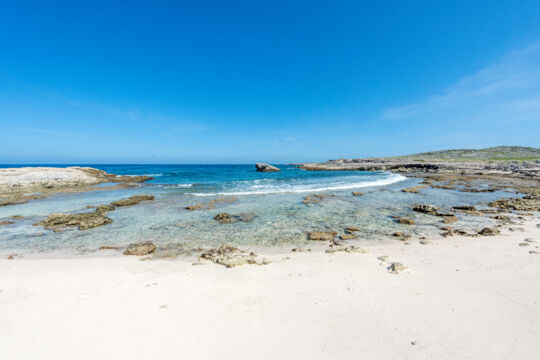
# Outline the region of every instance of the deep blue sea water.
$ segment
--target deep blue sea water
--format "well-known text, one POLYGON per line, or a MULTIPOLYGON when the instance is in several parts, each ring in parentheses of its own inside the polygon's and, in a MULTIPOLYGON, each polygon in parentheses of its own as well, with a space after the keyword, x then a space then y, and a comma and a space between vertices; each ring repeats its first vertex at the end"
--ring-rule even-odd
MULTIPOLYGON (((395 231, 408 231, 419 236, 430 236, 438 231, 437 217, 410 212, 411 205, 418 202, 431 204, 447 208, 453 205, 473 204, 481 206, 483 202, 504 196, 499 193, 466 193, 450 190, 425 188, 418 194, 404 193, 400 189, 416 185, 420 180, 383 172, 327 171, 321 172, 305 171, 289 165, 278 165, 283 171, 274 173, 257 173, 253 165, 87 165, 120 175, 150 175, 155 179, 128 189, 103 190, 61 194, 19 205, 0 207, 0 220, 16 214, 25 217, 14 224, 0 227, 0 250, 38 252, 58 251, 91 252, 104 245, 125 245, 133 242, 150 240, 162 246, 207 247, 228 243, 245 247, 272 246, 284 247, 307 246, 306 232, 316 230, 334 230, 342 233, 345 226, 357 226, 361 228, 359 239, 367 241, 386 239, 395 231), (112 224, 84 231, 74 230, 55 232, 31 225, 54 213, 60 212, 73 213, 91 211, 86 205, 104 204, 137 194, 152 194, 157 200, 119 209, 109 213, 112 224), (258 215, 253 221, 230 224, 220 224, 212 218, 219 212, 234 214, 250 212, 258 215), (187 205, 205 204, 214 199, 235 197, 235 201, 218 203, 215 208, 192 211, 185 210, 187 205), (316 204, 307 205, 302 202, 303 197, 315 193, 335 195, 316 204), (412 228, 394 222, 394 215, 413 217, 418 225, 412 228), (352 196, 352 191, 363 191, 364 196, 352 196)), ((491 223, 491 219, 481 219, 460 214, 460 227, 474 229, 491 223)))

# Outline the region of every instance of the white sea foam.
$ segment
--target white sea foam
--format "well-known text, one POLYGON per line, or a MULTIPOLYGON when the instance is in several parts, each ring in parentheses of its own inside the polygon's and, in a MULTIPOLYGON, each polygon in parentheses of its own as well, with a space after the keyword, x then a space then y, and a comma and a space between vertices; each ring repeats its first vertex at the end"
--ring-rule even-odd
POLYGON ((384 174, 385 178, 374 180, 370 180, 366 177, 352 177, 336 179, 337 178, 329 178, 313 183, 287 183, 257 184, 246 186, 238 186, 226 191, 209 193, 192 193, 191 195, 199 196, 248 195, 260 195, 286 193, 304 193, 311 192, 334 191, 345 190, 388 185, 405 180, 406 177, 396 174, 384 174))
POLYGON ((193 186, 195 184, 189 183, 185 183, 187 184, 151 184, 151 186, 155 186, 161 188, 188 188, 193 186))

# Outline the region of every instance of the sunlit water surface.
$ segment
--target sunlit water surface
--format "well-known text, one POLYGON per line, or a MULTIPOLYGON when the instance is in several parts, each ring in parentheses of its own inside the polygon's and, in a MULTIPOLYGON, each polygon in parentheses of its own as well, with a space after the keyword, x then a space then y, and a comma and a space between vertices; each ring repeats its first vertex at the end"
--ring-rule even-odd
MULTIPOLYGON (((411 204, 426 203, 447 209, 454 205, 468 205, 485 206, 485 202, 507 196, 507 192, 471 193, 431 188, 423 189, 417 194, 401 192, 402 188, 415 186, 420 180, 382 172, 314 172, 298 169, 293 166, 281 166, 281 173, 257 173, 251 165, 140 165, 92 166, 116 174, 155 176, 153 180, 130 189, 102 190, 79 193, 61 194, 19 205, 0 207, 0 221, 17 214, 25 217, 13 224, 0 227, 0 250, 23 252, 40 252, 63 251, 77 253, 94 251, 105 245, 122 245, 142 241, 152 241, 159 245, 182 244, 187 248, 217 246, 224 243, 247 247, 281 247, 302 246, 307 243, 306 232, 316 230, 333 230, 342 234, 345 226, 356 226, 362 229, 358 234, 359 240, 376 241, 387 238, 397 230, 419 236, 431 236, 440 232, 441 218, 412 212, 411 204), (62 232, 54 232, 32 224, 42 220, 52 213, 74 213, 92 211, 87 205, 103 204, 137 194, 156 195, 156 200, 128 207, 118 208, 107 215, 113 220, 112 224, 83 231, 75 229, 62 232), (239 222, 231 224, 221 224, 212 218, 221 211, 232 214, 253 213, 258 216, 250 222, 239 222), (184 209, 189 205, 207 203, 213 199, 233 196, 238 199, 232 203, 217 203, 216 208, 191 211, 184 209), (317 204, 303 205, 303 197, 314 193, 335 194, 317 204), (413 217, 415 226, 397 224, 391 216, 413 217), (353 196, 351 191, 362 191, 364 196, 353 196)), ((488 217, 477 217, 458 213, 459 222, 451 226, 473 231, 495 223, 488 217)))

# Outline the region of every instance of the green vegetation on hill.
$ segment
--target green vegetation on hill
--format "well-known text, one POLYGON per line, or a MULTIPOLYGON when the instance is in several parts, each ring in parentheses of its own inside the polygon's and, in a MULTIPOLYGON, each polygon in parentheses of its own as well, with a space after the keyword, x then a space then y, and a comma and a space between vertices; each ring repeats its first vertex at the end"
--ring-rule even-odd
POLYGON ((448 160, 446 161, 459 160, 463 161, 470 160, 485 160, 508 161, 517 160, 521 161, 532 160, 536 160, 540 159, 540 149, 530 147, 512 146, 500 146, 484 149, 456 149, 430 152, 392 157, 396 159, 420 161, 433 160, 448 160))

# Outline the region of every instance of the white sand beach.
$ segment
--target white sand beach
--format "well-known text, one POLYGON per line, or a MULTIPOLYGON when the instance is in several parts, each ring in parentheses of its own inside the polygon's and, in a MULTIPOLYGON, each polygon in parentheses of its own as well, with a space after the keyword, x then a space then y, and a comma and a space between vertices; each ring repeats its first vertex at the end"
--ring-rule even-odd
POLYGON ((242 266, 230 269, 211 263, 196 267, 187 259, 141 261, 138 257, 116 256, 112 250, 95 257, 45 258, 26 256, 0 260, 0 359, 39 359, 294 359, 540 359, 540 265, 539 242, 527 242, 529 246, 518 246, 527 238, 540 241, 539 219, 533 219, 515 231, 504 230, 500 236, 443 238, 426 245, 413 241, 408 246, 398 241, 362 246, 371 252, 367 254, 347 253, 327 254, 321 251, 269 255, 272 264, 261 266, 242 266), (409 267, 410 271, 391 275, 377 258, 384 255, 409 267))

